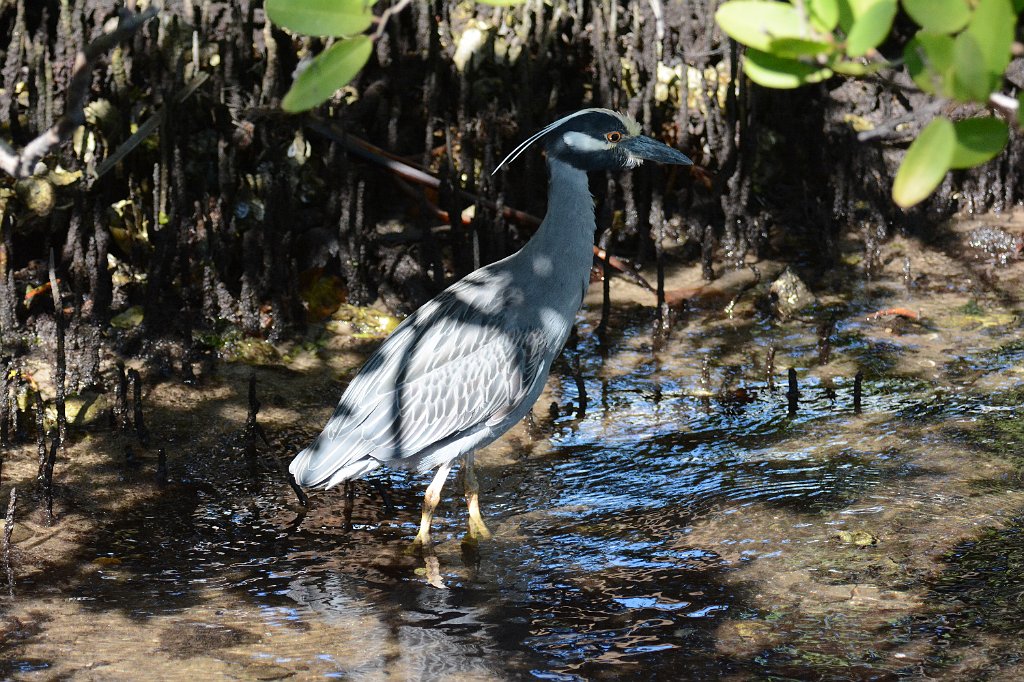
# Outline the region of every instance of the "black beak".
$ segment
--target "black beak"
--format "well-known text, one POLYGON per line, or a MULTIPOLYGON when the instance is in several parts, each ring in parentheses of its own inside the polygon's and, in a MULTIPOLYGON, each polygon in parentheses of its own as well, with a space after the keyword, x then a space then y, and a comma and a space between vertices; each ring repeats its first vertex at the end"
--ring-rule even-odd
POLYGON ((625 150, 633 157, 662 163, 684 165, 692 165, 692 160, 677 150, 663 143, 645 136, 637 136, 626 139, 618 147, 625 150))

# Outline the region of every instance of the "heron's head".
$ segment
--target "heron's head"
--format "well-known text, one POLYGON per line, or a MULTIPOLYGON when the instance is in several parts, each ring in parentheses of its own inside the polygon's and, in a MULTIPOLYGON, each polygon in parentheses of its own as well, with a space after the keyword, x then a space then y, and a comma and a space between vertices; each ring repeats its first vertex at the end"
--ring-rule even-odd
POLYGON ((538 140, 542 139, 549 157, 585 171, 632 169, 647 160, 673 164, 688 165, 693 163, 688 157, 671 147, 641 134, 640 125, 629 117, 607 109, 594 108, 582 110, 564 117, 546 127, 522 143, 499 164, 498 169, 510 163, 528 147, 538 140))

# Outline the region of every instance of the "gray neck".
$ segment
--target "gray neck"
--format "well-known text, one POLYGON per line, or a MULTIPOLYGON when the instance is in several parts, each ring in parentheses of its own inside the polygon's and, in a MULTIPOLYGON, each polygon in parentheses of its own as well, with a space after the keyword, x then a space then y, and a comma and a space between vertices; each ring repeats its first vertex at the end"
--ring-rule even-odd
POLYGON ((585 264, 588 274, 592 259, 592 248, 596 226, 593 197, 590 192, 587 173, 565 163, 549 157, 547 162, 549 173, 549 184, 547 213, 539 229, 524 249, 554 257, 556 261, 564 263, 568 259, 574 264, 579 261, 585 264))
POLYGON ((548 308, 556 312, 564 324, 558 335, 561 343, 571 324, 588 287, 593 259, 594 234, 596 229, 594 206, 586 172, 549 157, 548 166, 550 176, 547 213, 538 231, 514 258, 517 264, 528 269, 531 275, 528 279, 530 291, 528 295, 544 300, 548 308))

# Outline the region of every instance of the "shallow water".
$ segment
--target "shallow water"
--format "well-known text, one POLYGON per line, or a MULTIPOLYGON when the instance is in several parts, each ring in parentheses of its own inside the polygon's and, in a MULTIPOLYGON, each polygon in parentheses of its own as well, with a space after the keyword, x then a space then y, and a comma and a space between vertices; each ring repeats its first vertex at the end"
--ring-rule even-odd
MULTIPOLYGON (((301 375, 259 378, 264 391, 305 395, 307 414, 275 429, 272 413, 265 423, 275 447, 253 468, 225 454, 238 421, 226 420, 215 445, 195 447, 174 463, 168 491, 109 520, 56 580, 23 581, 10 605, 19 625, 7 633, 5 675, 27 679, 58 674, 82 678, 131 679, 143 670, 156 677, 479 679, 483 678, 596 679, 884 679, 977 676, 1012 680, 1024 671, 1023 608, 1024 426, 1019 411, 1024 375, 1020 312, 1012 303, 972 291, 910 293, 890 287, 833 303, 837 322, 828 364, 819 363, 818 319, 775 324, 751 306, 730 317, 700 308, 681 317, 667 339, 654 340, 650 309, 624 305, 614 315, 612 337, 603 346, 594 335, 594 300, 580 319, 580 344, 558 363, 532 429, 520 427, 479 457, 483 511, 496 538, 476 548, 460 545, 466 517, 458 485, 448 484, 435 524, 435 549, 427 556, 407 553, 427 478, 394 471, 375 485, 357 482, 349 510, 343 490, 316 494, 303 514, 274 464, 314 434, 330 403, 301 375), (908 300, 925 314, 923 323, 867 318, 870 312, 908 300), (788 407, 785 370, 798 369, 800 398, 793 415, 788 407), (854 411, 854 373, 864 375, 861 411, 854 411), (776 347, 772 389, 766 383, 768 347, 776 347)), ((230 384, 241 380, 226 373, 211 381, 230 384)))

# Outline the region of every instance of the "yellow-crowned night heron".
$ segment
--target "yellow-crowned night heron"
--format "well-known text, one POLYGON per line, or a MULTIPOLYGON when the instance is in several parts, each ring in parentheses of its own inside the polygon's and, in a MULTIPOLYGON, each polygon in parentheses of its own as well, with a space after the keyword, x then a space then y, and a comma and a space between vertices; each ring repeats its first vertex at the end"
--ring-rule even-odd
POLYGON ((691 164, 687 156, 664 144, 641 135, 639 125, 628 117, 606 109, 586 109, 559 119, 520 144, 497 167, 502 168, 539 140, 545 144, 550 179, 547 213, 537 233, 519 252, 467 275, 407 318, 367 361, 348 386, 327 426, 314 442, 295 457, 289 468, 299 485, 330 487, 362 476, 384 464, 426 471, 439 467, 426 491, 417 543, 428 544, 432 516, 446 478, 457 458, 463 458, 469 539, 486 538, 490 535, 479 514, 478 487, 473 468, 474 451, 492 442, 527 414, 543 389, 550 367, 566 340, 589 283, 596 223, 587 171, 631 169, 648 160, 674 164, 691 164))

